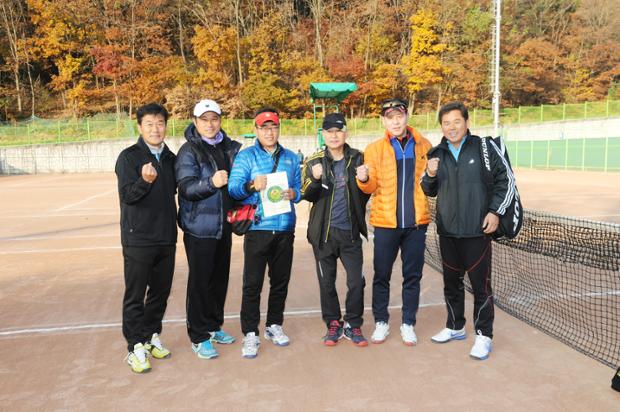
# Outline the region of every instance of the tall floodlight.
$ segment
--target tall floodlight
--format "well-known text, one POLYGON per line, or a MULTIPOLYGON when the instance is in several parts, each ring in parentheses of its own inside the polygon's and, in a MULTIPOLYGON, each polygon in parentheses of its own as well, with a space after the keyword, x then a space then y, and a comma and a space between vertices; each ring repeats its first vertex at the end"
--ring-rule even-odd
POLYGON ((493 40, 493 67, 492 71, 493 85, 493 99, 492 103, 493 107, 493 115, 494 137, 498 137, 499 129, 500 92, 500 41, 501 19, 501 0, 494 0, 495 16, 495 20, 493 40))

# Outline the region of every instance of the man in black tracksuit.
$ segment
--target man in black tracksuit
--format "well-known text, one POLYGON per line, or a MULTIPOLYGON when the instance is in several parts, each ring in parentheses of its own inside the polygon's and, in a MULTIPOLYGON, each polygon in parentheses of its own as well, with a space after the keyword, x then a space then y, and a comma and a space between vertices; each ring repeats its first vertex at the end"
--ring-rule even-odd
POLYGON ((494 179, 492 193, 488 193, 487 186, 483 179, 480 137, 469 134, 468 111, 462 103, 449 103, 439 110, 439 119, 444 137, 439 145, 429 150, 427 171, 422 180, 422 189, 427 196, 437 197, 436 222, 443 264, 444 292, 448 315, 445 328, 431 339, 435 342, 443 343, 453 340, 465 339, 464 294, 463 278, 466 271, 469 276, 474 294, 474 328, 477 338, 470 354, 474 359, 487 359, 492 347, 494 310, 491 283, 491 235, 497 228, 500 216, 504 214, 511 199, 511 187, 504 158, 495 150, 493 145, 489 145, 489 160, 494 179))
POLYGON ((302 194, 305 199, 313 203, 310 213, 307 236, 308 240, 313 246, 320 289, 321 306, 323 319, 327 325, 327 333, 323 340, 326 346, 334 346, 343 335, 357 346, 367 346, 368 342, 363 336, 361 330, 364 302, 363 298, 365 282, 362 271, 363 260, 361 235, 367 238, 367 229, 365 221, 365 209, 369 196, 365 194, 356 186, 356 168, 363 164, 363 155, 346 144, 346 122, 344 116, 339 113, 327 114, 323 122, 323 132, 327 148, 311 156, 304 165, 302 173, 302 194), (343 264, 347 273, 347 287, 345 325, 341 321, 341 312, 335 284, 338 257, 343 264))
POLYGON ((147 351, 155 358, 166 358, 171 354, 161 343, 159 336, 173 278, 177 235, 175 194, 176 188, 174 167, 175 156, 164 143, 166 122, 169 115, 164 108, 156 104, 149 104, 137 110, 138 128, 141 134, 137 143, 120 152, 115 169, 117 175, 121 214, 121 241, 123 248, 125 287, 122 329, 128 344, 128 362, 134 372, 141 373, 151 369, 147 351))

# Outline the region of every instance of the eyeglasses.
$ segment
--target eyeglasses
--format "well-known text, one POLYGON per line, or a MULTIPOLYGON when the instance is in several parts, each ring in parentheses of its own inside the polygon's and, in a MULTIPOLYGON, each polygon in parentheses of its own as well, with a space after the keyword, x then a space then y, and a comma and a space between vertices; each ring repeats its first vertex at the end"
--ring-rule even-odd
POLYGON ((279 129, 279 125, 274 125, 272 126, 257 126, 257 130, 258 129, 264 132, 271 132, 276 133, 279 129))

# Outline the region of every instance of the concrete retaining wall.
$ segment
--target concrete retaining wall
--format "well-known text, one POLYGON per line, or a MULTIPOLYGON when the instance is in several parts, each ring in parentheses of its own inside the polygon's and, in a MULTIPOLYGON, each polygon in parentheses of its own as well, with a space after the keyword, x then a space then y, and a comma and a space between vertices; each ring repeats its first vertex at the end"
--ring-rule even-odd
MULTIPOLYGON (((0 148, 0 174, 68 173, 113 171, 116 159, 122 150, 136 141, 132 140, 99 141, 78 143, 67 143, 0 148)), ((535 140, 610 137, 620 136, 620 118, 595 120, 555 122, 547 122, 539 124, 512 126, 503 130, 503 135, 509 140, 535 140)), ((308 136, 283 136, 279 139, 282 145, 295 152, 299 149, 307 156, 316 151, 316 138, 308 136)), ((352 147, 363 149, 379 135, 349 137, 348 142, 352 147)), ((168 138, 166 141, 171 150, 176 153, 185 139, 179 138, 168 138)), ((440 130, 434 130, 423 133, 433 144, 437 144, 441 138, 440 130)), ((471 131, 479 135, 491 135, 493 131, 490 126, 471 131)), ((253 143, 253 139, 243 139, 244 147, 253 143)))

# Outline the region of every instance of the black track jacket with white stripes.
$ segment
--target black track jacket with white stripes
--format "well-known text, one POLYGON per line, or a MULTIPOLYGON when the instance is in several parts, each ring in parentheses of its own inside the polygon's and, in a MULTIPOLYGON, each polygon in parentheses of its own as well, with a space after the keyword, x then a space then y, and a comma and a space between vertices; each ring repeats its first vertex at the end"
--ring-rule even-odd
POLYGON ((457 162, 448 147, 447 140, 444 136, 440 144, 430 149, 427 155, 428 159, 439 158, 439 167, 437 175, 433 178, 424 173, 421 182, 421 186, 425 194, 430 197, 437 197, 437 203, 435 220, 438 234, 443 236, 465 238, 485 236, 482 229, 482 223, 487 213, 491 212, 499 216, 503 215, 511 197, 511 187, 504 158, 496 150, 495 145, 489 145, 489 159, 494 180, 493 187, 493 194, 489 203, 487 195, 487 187, 483 180, 480 147, 480 136, 470 135, 468 130, 467 138, 463 144, 457 162))

